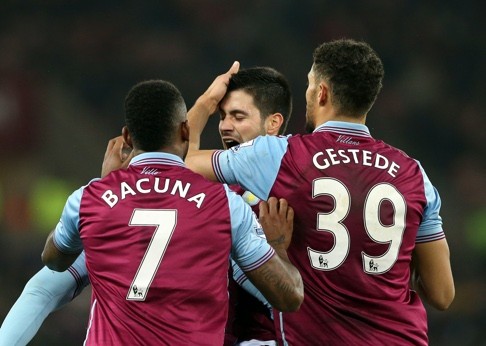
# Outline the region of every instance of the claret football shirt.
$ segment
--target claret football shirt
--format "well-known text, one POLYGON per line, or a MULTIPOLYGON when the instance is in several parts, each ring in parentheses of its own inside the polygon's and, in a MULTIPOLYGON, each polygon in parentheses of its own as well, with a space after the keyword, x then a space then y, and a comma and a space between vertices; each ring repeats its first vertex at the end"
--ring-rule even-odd
POLYGON ((239 185, 265 200, 272 196, 286 198, 295 211, 295 219, 293 237, 288 252, 290 259, 300 272, 304 281, 305 300, 298 312, 280 314, 274 310, 280 342, 292 345, 350 345, 371 344, 400 345, 404 344, 427 345, 427 313, 417 293, 410 289, 410 265, 412 252, 416 243, 438 240, 444 238, 439 210, 442 201, 419 163, 401 151, 379 140, 373 138, 365 125, 331 121, 320 126, 312 134, 289 136, 262 136, 225 151, 216 151, 212 158, 214 172, 220 181, 239 185))
POLYGON ((100 180, 95 180, 73 193, 68 200, 54 234, 54 242, 60 251, 67 253, 85 250, 86 264, 92 288, 92 299, 86 341, 87 345, 222 345, 228 305, 227 281, 230 255, 245 272, 257 268, 274 256, 274 251, 255 230, 260 227, 252 210, 240 197, 223 184, 211 182, 186 168, 179 157, 163 153, 146 153, 134 157, 127 170, 117 170, 100 180))

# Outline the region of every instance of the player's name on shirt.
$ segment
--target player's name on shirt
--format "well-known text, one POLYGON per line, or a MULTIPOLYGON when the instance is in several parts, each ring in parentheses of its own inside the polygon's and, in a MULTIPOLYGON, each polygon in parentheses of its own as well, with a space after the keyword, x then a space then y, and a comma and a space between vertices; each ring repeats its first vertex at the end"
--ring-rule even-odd
POLYGON ((336 150, 331 148, 316 153, 313 157, 313 163, 315 167, 321 170, 326 169, 332 165, 347 164, 360 164, 360 165, 372 167, 387 171, 387 173, 393 177, 395 177, 400 167, 396 162, 390 160, 386 157, 377 153, 374 153, 370 151, 358 149, 340 149, 336 150))
POLYGON ((163 194, 170 193, 171 195, 178 196, 185 199, 189 202, 194 202, 197 208, 201 208, 202 205, 206 196, 206 193, 191 193, 191 183, 186 183, 179 180, 173 180, 168 178, 162 179, 158 177, 146 178, 137 179, 134 183, 129 183, 121 180, 119 192, 115 192, 109 189, 104 192, 101 197, 111 209, 117 204, 117 203, 137 194, 145 194, 154 193, 163 194))

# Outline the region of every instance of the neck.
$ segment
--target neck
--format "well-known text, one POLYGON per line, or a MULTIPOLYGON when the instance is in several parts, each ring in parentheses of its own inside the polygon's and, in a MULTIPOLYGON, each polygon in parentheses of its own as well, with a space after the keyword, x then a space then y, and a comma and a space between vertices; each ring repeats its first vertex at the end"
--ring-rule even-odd
MULTIPOLYGON (((183 156, 180 151, 176 150, 173 148, 160 148, 159 150, 155 150, 150 152, 165 153, 172 154, 177 156, 183 158, 183 156)), ((134 147, 133 152, 133 157, 145 153, 149 152, 148 151, 144 151, 140 149, 135 149, 134 147)))
POLYGON ((329 121, 338 121, 351 123, 362 124, 364 125, 366 121, 366 114, 358 116, 358 117, 353 116, 341 115, 331 114, 333 115, 326 115, 319 117, 316 118, 316 127, 317 127, 329 121))

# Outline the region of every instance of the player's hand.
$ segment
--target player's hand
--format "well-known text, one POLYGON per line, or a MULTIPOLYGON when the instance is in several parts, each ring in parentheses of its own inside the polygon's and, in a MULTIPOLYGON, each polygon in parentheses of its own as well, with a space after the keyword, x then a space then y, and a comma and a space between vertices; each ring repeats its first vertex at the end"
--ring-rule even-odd
POLYGON ((285 199, 278 199, 271 196, 267 202, 263 201, 259 203, 259 220, 262 226, 268 242, 273 247, 276 249, 286 250, 290 244, 291 238, 292 238, 293 228, 294 212, 292 207, 290 207, 285 199))
POLYGON ((218 104, 222 100, 226 93, 227 89, 231 76, 239 71, 240 63, 236 60, 227 72, 218 76, 200 98, 198 101, 200 102, 204 102, 210 115, 216 112, 218 104))
POLYGON ((114 138, 109 141, 106 149, 102 166, 101 175, 102 178, 109 174, 111 172, 118 169, 127 167, 130 161, 133 156, 132 148, 127 145, 124 141, 122 135, 114 138))

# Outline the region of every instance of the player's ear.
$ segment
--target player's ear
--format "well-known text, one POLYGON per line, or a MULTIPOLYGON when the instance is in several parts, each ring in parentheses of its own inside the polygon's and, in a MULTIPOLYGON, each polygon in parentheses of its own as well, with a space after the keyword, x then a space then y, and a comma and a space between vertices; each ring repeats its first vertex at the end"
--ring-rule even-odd
POLYGON ((284 122, 284 118, 282 114, 280 113, 275 113, 268 116, 265 121, 266 133, 269 135, 278 135, 281 128, 284 122))
POLYGON ((132 141, 131 136, 127 127, 128 126, 123 126, 122 131, 122 136, 124 140, 124 141, 129 147, 133 148, 133 144, 132 141))
POLYGON ((187 120, 181 123, 181 139, 184 141, 189 141, 190 128, 189 127, 188 120, 187 120))
POLYGON ((329 85, 325 82, 323 81, 320 83, 319 84, 318 101, 320 105, 324 105, 326 103, 330 100, 330 90, 329 85))

